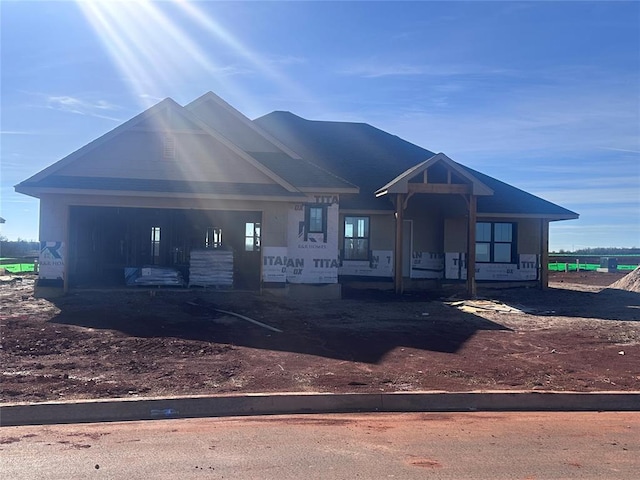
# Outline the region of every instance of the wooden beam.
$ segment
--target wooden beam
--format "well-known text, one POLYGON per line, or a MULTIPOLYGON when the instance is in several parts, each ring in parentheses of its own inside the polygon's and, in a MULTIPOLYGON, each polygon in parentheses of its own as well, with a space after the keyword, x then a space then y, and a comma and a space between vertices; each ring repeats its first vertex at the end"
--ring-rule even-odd
POLYGON ((408 204, 409 199, 413 196, 415 192, 409 192, 405 197, 403 205, 403 208, 406 209, 408 204))
POLYGON ((396 199, 396 210, 395 214, 396 218, 395 246, 394 265, 394 281, 395 293, 399 295, 403 293, 403 273, 402 269, 403 263, 403 223, 404 201, 404 194, 398 193, 396 199))
POLYGON ((549 274, 549 226, 549 220, 543 218, 540 220, 541 224, 541 238, 540 247, 541 251, 540 258, 540 286, 543 290, 548 288, 549 274))
POLYGON ((476 288, 475 274, 476 260, 476 251, 475 247, 476 243, 476 230, 477 208, 477 197, 474 195, 470 195, 469 198, 468 221, 467 260, 467 290, 468 294, 471 298, 475 298, 477 293, 476 288))
POLYGON ((457 184, 440 184, 412 183, 408 183, 408 193, 422 193, 445 194, 472 194, 472 189, 471 185, 457 184))

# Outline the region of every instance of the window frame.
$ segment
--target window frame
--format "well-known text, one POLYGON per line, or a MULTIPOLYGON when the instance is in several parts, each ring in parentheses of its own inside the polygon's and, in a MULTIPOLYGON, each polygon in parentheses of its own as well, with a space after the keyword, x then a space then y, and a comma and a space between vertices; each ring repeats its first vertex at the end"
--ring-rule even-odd
POLYGON ((222 247, 222 228, 218 227, 212 227, 207 227, 205 235, 205 248, 216 249, 222 247))
POLYGON ((476 239, 475 243, 476 259, 476 263, 499 264, 510 264, 517 263, 516 259, 517 253, 517 222, 484 222, 476 222, 476 239), (496 260, 496 246, 501 246, 504 245, 510 245, 510 253, 508 261, 496 260), (496 229, 497 225, 501 226, 506 225, 510 225, 510 241, 505 241, 501 239, 497 240, 496 229), (480 259, 478 252, 479 245, 488 246, 488 260, 480 259), (486 227, 479 228, 480 225, 490 225, 489 234, 489 239, 483 238, 479 240, 479 236, 486 232, 486 227))
POLYGON ((326 209, 321 205, 310 205, 308 208, 308 216, 307 229, 308 233, 324 233, 325 229, 326 219, 326 209), (313 229, 311 228, 312 222, 317 224, 317 219, 314 219, 312 212, 319 211, 320 213, 320 225, 319 229, 315 228, 313 229))
POLYGON ((261 249, 261 222, 245 222, 244 239, 244 252, 259 252, 261 249))
POLYGON ((327 242, 327 225, 328 205, 322 204, 312 203, 314 204, 306 204, 304 210, 304 240, 308 242, 309 234, 315 234, 313 235, 322 234, 323 236, 323 242, 327 242), (320 210, 322 215, 321 222, 322 227, 321 230, 311 230, 311 212, 313 208, 313 210, 317 209, 320 210))
POLYGON ((371 257, 370 241, 371 233, 371 217, 364 215, 345 215, 343 219, 343 238, 342 261, 369 261, 371 257), (355 227, 353 236, 347 236, 347 219, 353 219, 357 222, 358 219, 366 219, 365 236, 357 236, 357 223, 351 222, 355 227), (347 248, 347 242, 350 241, 360 241, 365 240, 366 244, 365 255, 347 258, 347 251, 358 251, 357 249, 347 248))
POLYGON ((154 225, 151 227, 150 244, 150 264, 155 265, 160 265, 161 249, 161 227, 158 225, 154 225))

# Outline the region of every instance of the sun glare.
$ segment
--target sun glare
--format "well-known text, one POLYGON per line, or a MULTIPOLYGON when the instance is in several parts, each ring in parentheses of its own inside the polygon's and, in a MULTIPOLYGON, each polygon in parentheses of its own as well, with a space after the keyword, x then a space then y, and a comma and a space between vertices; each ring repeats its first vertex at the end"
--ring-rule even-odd
MULTIPOLYGON (((216 62, 214 49, 202 45, 195 40, 194 26, 207 35, 209 40, 221 44, 226 54, 230 52, 247 64, 246 69, 276 83, 280 90, 304 100, 308 98, 296 85, 277 71, 271 63, 247 48, 216 20, 188 1, 174 0, 158 3, 147 0, 130 1, 88 0, 75 0, 142 108, 146 109, 164 97, 178 95, 176 88, 196 82, 208 84, 199 93, 220 88, 226 96, 244 99, 246 107, 258 111, 260 106, 247 104, 245 100, 252 97, 239 91, 236 79, 228 74, 229 65, 216 62)), ((179 172, 173 172, 186 180, 196 180, 204 177, 200 163, 186 158, 179 162, 179 172)), ((157 114, 152 121, 157 122, 158 129, 172 135, 170 126, 164 124, 167 116, 157 114)), ((206 145, 191 145, 191 150, 200 148, 207 149, 206 145)), ((201 158, 206 158, 207 152, 203 150, 201 158)))
POLYGON ((286 90, 294 94, 298 97, 304 99, 307 95, 300 86, 283 75, 266 60, 261 58, 261 56, 253 52, 241 43, 213 18, 205 13, 194 4, 185 0, 175 0, 176 4, 180 5, 183 11, 195 22, 205 29, 208 33, 215 36, 233 50, 233 51, 247 60, 249 64, 256 68, 260 74, 273 80, 286 90))
POLYGON ((157 96, 159 92, 169 91, 168 86, 179 84, 180 75, 185 75, 189 63, 214 75, 217 67, 192 40, 150 1, 85 1, 79 0, 78 5, 100 39, 109 55, 144 106, 149 106, 150 100, 157 96))
POLYGON ((211 87, 202 90, 215 89, 215 85, 222 85, 222 90, 228 95, 247 100, 229 74, 230 66, 215 60, 213 49, 206 49, 194 40, 192 26, 196 26, 213 40, 246 63, 245 69, 275 82, 280 90, 304 100, 308 97, 300 87, 280 73, 273 65, 273 59, 265 59, 245 46, 207 12, 186 0, 170 0, 159 4, 148 0, 127 1, 111 0, 76 0, 77 4, 103 44, 110 57, 121 73, 142 106, 146 107, 175 90, 176 86, 211 76, 211 87), (181 13, 173 18, 168 12, 171 7, 177 7, 176 11, 181 13), (189 23, 179 23, 178 17, 188 18, 189 23))

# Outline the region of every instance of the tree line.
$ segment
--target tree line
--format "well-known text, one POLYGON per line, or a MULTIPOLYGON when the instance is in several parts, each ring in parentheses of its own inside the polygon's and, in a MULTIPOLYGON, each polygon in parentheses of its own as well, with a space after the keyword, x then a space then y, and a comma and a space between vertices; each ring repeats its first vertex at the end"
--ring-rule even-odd
POLYGON ((629 248, 615 247, 592 247, 579 249, 573 251, 561 249, 558 251, 553 251, 549 253, 554 253, 572 255, 583 255, 604 256, 627 255, 640 255, 640 248, 634 247, 629 248))
POLYGON ((19 239, 14 241, 7 240, 6 237, 0 236, 0 257, 23 257, 31 255, 37 255, 39 252, 39 242, 36 241, 19 239))

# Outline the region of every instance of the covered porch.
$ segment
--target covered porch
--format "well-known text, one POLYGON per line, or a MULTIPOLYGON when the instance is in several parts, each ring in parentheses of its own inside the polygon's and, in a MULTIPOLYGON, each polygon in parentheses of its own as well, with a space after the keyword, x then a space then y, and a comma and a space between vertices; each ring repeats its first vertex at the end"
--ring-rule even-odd
POLYGON ((416 272, 415 265, 424 264, 428 271, 429 260, 421 259, 422 251, 437 252, 432 254, 431 263, 438 266, 442 280, 453 279, 466 281, 467 296, 476 297, 478 271, 484 281, 491 277, 497 280, 536 280, 542 288, 546 288, 548 281, 547 271, 548 231, 549 220, 542 218, 523 218, 478 210, 478 200, 495 194, 492 189, 444 154, 440 153, 404 172, 376 192, 377 197, 388 196, 395 208, 395 238, 393 279, 395 293, 403 294, 407 282, 416 272), (522 272, 513 272, 522 268, 522 272))

